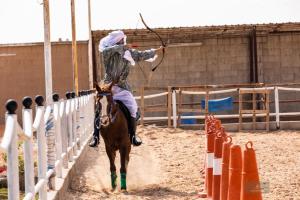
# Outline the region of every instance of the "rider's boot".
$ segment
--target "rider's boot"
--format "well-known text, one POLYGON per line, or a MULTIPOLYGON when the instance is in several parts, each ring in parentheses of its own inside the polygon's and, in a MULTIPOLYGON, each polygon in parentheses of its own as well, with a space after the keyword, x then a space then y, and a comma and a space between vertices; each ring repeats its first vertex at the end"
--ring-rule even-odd
POLYGON ((136 131, 137 123, 136 118, 132 117, 131 117, 130 121, 130 125, 129 129, 130 133, 130 140, 132 145, 136 146, 140 146, 142 143, 142 142, 137 140, 136 137, 136 131))
POLYGON ((93 137, 90 142, 89 145, 91 147, 97 147, 99 145, 100 141, 99 132, 100 134, 100 114, 99 110, 101 109, 97 108, 96 109, 96 110, 94 122, 94 128, 93 137))
POLYGON ((98 146, 100 142, 99 131, 98 130, 94 130, 93 137, 90 142, 89 145, 91 147, 97 147, 98 146))

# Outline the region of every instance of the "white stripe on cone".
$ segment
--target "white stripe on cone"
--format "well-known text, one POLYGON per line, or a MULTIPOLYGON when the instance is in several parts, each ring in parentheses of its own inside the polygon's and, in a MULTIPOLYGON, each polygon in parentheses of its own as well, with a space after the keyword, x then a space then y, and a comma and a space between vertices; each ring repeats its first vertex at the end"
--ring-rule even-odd
POLYGON ((207 160, 206 158, 207 164, 206 162, 207 166, 206 164, 207 168, 213 168, 214 153, 207 153, 207 160))
POLYGON ((220 158, 214 158, 213 161, 213 175, 221 175, 222 173, 221 174, 222 170, 222 159, 220 158))

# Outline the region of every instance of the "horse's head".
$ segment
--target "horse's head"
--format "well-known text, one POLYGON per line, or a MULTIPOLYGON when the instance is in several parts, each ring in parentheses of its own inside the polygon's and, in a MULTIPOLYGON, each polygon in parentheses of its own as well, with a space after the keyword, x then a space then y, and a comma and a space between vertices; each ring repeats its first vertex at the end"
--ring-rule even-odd
POLYGON ((100 119, 101 127, 104 128, 110 125, 114 120, 116 115, 117 109, 117 104, 113 101, 113 97, 112 90, 113 83, 108 83, 110 84, 99 84, 101 85, 95 84, 97 92, 96 107, 96 108, 100 115, 100 119), (107 98, 102 98, 105 97, 107 98))

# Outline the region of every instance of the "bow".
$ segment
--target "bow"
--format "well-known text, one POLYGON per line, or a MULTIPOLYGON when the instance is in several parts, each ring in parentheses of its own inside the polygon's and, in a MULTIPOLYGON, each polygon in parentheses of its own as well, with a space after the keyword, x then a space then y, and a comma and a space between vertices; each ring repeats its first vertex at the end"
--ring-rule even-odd
MULTIPOLYGON (((149 31, 153 33, 158 37, 161 42, 161 45, 164 47, 166 47, 166 45, 164 41, 162 40, 161 36, 147 25, 144 20, 141 14, 142 13, 139 13, 141 20, 144 25, 149 31)), ((153 73, 162 62, 164 58, 165 53, 165 49, 163 49, 163 53, 162 57, 160 61, 156 66, 152 68, 152 71, 153 73)))

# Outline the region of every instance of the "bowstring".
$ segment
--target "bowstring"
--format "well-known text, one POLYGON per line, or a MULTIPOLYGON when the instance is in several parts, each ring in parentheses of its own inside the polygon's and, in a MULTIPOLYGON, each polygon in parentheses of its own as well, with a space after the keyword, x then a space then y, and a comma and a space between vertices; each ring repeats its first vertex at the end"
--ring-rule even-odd
MULTIPOLYGON (((151 74, 151 78, 152 77, 151 73, 148 78, 144 70, 143 69, 144 66, 140 64, 140 61, 138 61, 137 64, 142 73, 144 78, 147 83, 148 87, 149 85, 149 78, 151 74)), ((140 25, 141 20, 139 17, 136 24, 136 27, 134 33, 135 37, 137 34, 137 30, 139 23, 140 25)), ((153 61, 151 64, 151 69, 153 66, 153 61)))

